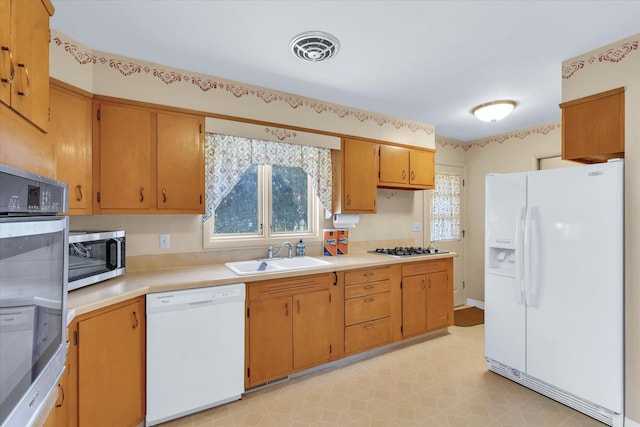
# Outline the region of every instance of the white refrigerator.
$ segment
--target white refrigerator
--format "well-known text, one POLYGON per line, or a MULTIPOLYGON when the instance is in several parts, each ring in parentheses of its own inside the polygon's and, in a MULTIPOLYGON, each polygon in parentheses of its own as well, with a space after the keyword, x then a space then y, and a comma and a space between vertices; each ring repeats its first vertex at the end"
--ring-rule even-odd
POLYGON ((489 369, 510 379, 612 426, 623 426, 624 375, 624 161, 614 160, 604 163, 551 170, 486 176, 485 259, 485 354, 489 369))

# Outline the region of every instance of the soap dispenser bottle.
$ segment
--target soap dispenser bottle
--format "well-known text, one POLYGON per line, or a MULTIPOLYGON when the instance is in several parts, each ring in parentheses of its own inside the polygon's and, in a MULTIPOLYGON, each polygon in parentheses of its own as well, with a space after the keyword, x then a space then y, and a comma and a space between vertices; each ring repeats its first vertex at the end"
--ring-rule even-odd
POLYGON ((297 256, 305 256, 305 245, 302 240, 301 238, 300 240, 296 247, 297 251, 297 256))

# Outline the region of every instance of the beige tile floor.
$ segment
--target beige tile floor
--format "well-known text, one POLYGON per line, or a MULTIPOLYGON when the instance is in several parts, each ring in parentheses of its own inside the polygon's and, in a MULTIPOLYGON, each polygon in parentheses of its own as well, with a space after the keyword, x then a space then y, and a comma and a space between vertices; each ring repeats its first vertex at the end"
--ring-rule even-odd
POLYGON ((440 427, 485 426, 553 426, 604 426, 604 424, 488 371, 483 356, 484 325, 470 327, 451 327, 446 335, 407 346, 344 366, 339 366, 246 394, 241 400, 166 423, 162 427, 257 426, 327 426, 379 427, 426 426, 440 427))

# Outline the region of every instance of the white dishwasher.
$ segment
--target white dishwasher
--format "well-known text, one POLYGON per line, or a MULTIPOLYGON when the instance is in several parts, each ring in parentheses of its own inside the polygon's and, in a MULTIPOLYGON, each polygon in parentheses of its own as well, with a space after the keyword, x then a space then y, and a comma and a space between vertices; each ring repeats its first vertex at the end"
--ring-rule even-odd
POLYGON ((151 426, 205 409, 239 399, 244 391, 244 331, 245 283, 149 294, 146 299, 147 321, 147 404, 146 425, 151 426))

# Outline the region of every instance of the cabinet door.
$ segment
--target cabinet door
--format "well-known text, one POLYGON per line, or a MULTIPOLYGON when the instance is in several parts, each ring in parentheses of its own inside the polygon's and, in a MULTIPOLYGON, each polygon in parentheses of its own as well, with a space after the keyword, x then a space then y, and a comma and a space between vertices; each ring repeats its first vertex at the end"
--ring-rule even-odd
POLYGON ((12 73, 15 73, 15 68, 12 68, 12 53, 10 44, 11 14, 11 0, 0 0, 0 87, 0 101, 10 106, 11 92, 11 85, 10 81, 12 77, 12 73))
POLYGON ((342 209, 343 213, 376 213, 376 190, 378 166, 377 165, 376 144, 354 140, 344 140, 342 146, 342 178, 343 182, 342 195, 342 209))
POLYGON ((249 305, 250 314, 249 319, 249 381, 252 386, 287 375, 291 372, 293 365, 292 332, 292 319, 293 313, 292 298, 287 296, 255 301, 251 301, 249 305))
POLYGON ((199 117, 165 113, 158 112, 157 117, 157 156, 158 198, 157 205, 159 209, 193 209, 204 214, 204 143, 201 132, 203 125, 203 120, 199 117))
POLYGON ((293 324, 293 349, 294 361, 293 366, 295 370, 328 362, 330 357, 330 322, 328 322, 330 312, 329 291, 325 290, 297 295, 293 297, 293 307, 294 311, 293 324))
POLYGON ((452 311, 453 305, 452 286, 450 286, 448 272, 440 272, 431 274, 427 276, 427 294, 426 298, 427 308, 427 328, 429 331, 443 328, 448 326, 453 317, 452 311))
POLYGON ((379 152, 379 181, 382 183, 390 183, 407 184, 409 181, 409 150, 405 148, 385 145, 380 145, 379 152))
POLYGON ((99 133, 99 190, 99 207, 106 209, 112 208, 119 209, 149 209, 151 197, 155 197, 151 193, 151 111, 145 109, 113 104, 100 104, 99 133))
POLYGON ((91 99, 55 86, 50 87, 50 106, 51 114, 49 136, 55 148, 56 174, 56 179, 65 182, 69 185, 69 214, 91 214, 91 206, 90 202, 91 194, 91 99))
POLYGON ((41 129, 47 130, 48 124, 49 92, 49 13, 41 1, 28 1, 20 0, 11 2, 11 26, 14 61, 16 65, 15 76, 11 89, 11 107, 41 129))
POLYGON ((402 282, 402 332, 404 337, 416 335, 426 332, 427 328, 426 285, 426 279, 425 275, 403 277, 402 282))
POLYGON ((435 183, 434 178, 435 169, 434 168, 434 152, 417 150, 410 150, 410 164, 409 183, 412 185, 429 187, 433 188, 435 183))
POLYGON ((145 409, 145 371, 144 367, 145 349, 145 317, 143 299, 79 322, 79 426, 130 426, 135 425, 144 419, 145 409))

